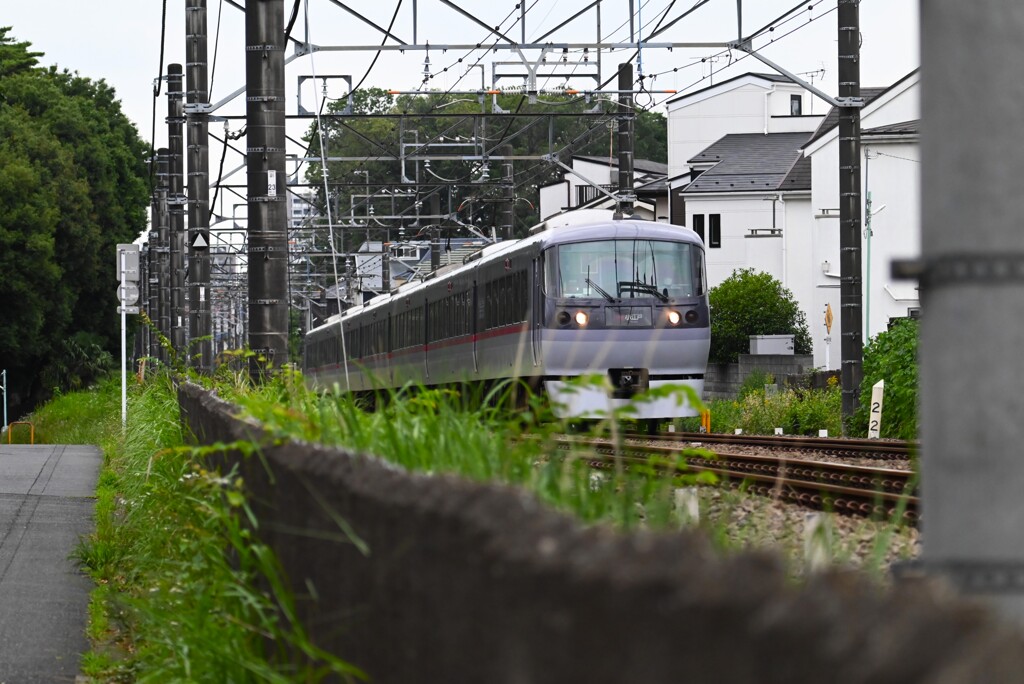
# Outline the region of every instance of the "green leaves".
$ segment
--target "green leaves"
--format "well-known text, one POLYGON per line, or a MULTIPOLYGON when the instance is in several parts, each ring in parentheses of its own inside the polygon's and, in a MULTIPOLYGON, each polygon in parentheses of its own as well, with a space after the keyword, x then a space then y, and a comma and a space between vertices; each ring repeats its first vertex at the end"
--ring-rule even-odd
POLYGON ((740 354, 748 353, 750 335, 794 335, 795 354, 811 354, 812 347, 805 314, 800 309, 791 292, 768 273, 757 272, 750 268, 737 270, 719 285, 710 290, 711 320, 711 338, 710 361, 716 363, 735 363, 740 354))
POLYGON ((873 385, 879 380, 885 379, 885 393, 882 411, 882 437, 888 437, 912 440, 917 438, 917 422, 918 368, 917 360, 918 322, 912 319, 901 319, 888 330, 875 336, 864 349, 863 366, 863 376, 860 393, 860 406, 854 417, 854 424, 858 430, 866 434, 873 385))
MULTIPOLYGON (((53 67, 36 68, 38 53, 29 51, 29 43, 17 43, 0 27, 0 194, 0 300, 10 303, 0 335, 0 356, 26 396, 50 390, 39 375, 62 341, 83 333, 102 353, 116 351, 119 336, 113 251, 117 243, 133 242, 145 228, 148 197, 146 160, 148 149, 123 113, 111 87, 53 67)), ((80 377, 51 367, 51 377, 80 377)))

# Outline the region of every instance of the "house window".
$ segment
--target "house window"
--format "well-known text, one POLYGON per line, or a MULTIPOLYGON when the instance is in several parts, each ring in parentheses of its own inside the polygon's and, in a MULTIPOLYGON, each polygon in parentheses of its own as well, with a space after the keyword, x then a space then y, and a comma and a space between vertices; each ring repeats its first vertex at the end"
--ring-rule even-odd
POLYGON ((798 95, 790 95, 790 115, 795 116, 802 116, 802 96, 798 95))
POLYGON ((708 248, 721 248, 721 223, 720 214, 709 214, 708 219, 709 234, 708 241, 708 248))
POLYGON ((705 216, 702 214, 693 214, 691 222, 691 227, 698 235, 703 242, 705 239, 705 216))

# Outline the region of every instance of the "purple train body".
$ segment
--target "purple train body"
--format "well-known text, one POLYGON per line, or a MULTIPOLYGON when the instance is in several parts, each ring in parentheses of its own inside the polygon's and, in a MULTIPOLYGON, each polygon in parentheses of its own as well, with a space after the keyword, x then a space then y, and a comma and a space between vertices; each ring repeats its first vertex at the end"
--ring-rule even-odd
POLYGON ((599 418, 629 402, 635 407, 635 419, 659 419, 697 415, 696 409, 679 395, 642 399, 647 389, 670 385, 687 385, 701 395, 710 344, 709 309, 703 245, 697 234, 685 227, 634 219, 616 220, 606 211, 578 211, 556 216, 534 228, 528 238, 491 244, 459 266, 444 267, 424 281, 412 282, 332 318, 305 336, 304 372, 311 384, 356 392, 413 383, 434 386, 518 378, 551 395, 558 417, 599 418), (608 379, 606 383, 573 384, 571 379, 596 373, 608 379))

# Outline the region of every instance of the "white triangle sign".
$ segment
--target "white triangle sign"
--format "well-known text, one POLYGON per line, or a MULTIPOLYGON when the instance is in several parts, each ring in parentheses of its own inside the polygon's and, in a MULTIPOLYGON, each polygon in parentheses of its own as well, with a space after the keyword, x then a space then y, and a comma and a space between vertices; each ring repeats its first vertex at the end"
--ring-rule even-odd
POLYGON ((207 249, 209 245, 206 238, 202 232, 197 232, 193 238, 191 246, 193 249, 202 250, 207 249))

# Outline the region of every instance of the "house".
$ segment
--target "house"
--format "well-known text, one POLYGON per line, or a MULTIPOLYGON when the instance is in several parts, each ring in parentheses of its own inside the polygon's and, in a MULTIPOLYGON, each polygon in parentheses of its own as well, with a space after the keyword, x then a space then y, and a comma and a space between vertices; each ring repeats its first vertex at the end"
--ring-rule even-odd
MULTIPOLYGON (((839 367, 839 226, 838 111, 834 108, 826 115, 808 115, 809 107, 802 98, 798 115, 795 96, 804 89, 766 74, 748 74, 673 100, 669 110, 669 173, 678 173, 676 185, 670 180, 672 209, 683 203, 687 224, 705 237, 709 282, 713 287, 741 267, 770 273, 791 291, 807 319, 814 346, 814 364, 818 367, 839 367), (794 97, 792 114, 777 114, 788 97, 794 97), (824 314, 828 306, 834 311, 831 333, 827 330, 824 314), (721 133, 717 138, 695 150, 707 137, 721 133)), ((862 249, 864 268, 865 338, 883 330, 891 317, 914 315, 920 309, 914 285, 891 280, 888 267, 893 258, 913 257, 919 253, 919 164, 917 160, 917 71, 888 88, 862 88, 862 95, 868 103, 861 111, 863 194, 872 198, 870 241, 866 230, 862 249)))
MULTIPOLYGON (((571 160, 572 172, 565 172, 563 180, 540 187, 540 217, 542 221, 560 212, 582 207, 599 208, 614 204, 608 194, 613 194, 618 188, 618 158, 576 155, 571 160)), ((668 199, 664 183, 668 165, 643 159, 634 159, 634 190, 638 199, 640 214, 652 219, 669 216, 668 199)))
POLYGON ((708 280, 712 286, 719 284, 739 268, 749 268, 770 273, 785 284, 790 280, 791 260, 800 258, 801 245, 797 237, 810 231, 811 161, 803 157, 801 147, 810 137, 810 133, 793 133, 743 133, 726 135, 687 161, 695 177, 679 194, 685 203, 688 226, 701 235, 706 245, 708 280))
MULTIPOLYGON (((889 264, 895 259, 917 258, 920 254, 920 234, 919 71, 915 70, 886 89, 861 89, 867 103, 861 110, 861 177, 863 231, 861 244, 864 341, 886 330, 891 318, 920 315, 920 301, 916 283, 892 280, 889 264)), ((791 288, 807 314, 811 335, 815 342, 815 365, 825 364, 824 339, 830 336, 837 350, 841 331, 839 300, 839 174, 838 113, 833 124, 831 114, 803 149, 804 155, 811 160, 813 230, 809 236, 812 242, 807 269, 811 276, 810 281, 791 288), (825 308, 830 306, 836 318, 830 335, 826 330, 824 315, 825 308)), ((830 368, 838 367, 839 355, 837 351, 830 358, 830 368)))
POLYGON ((672 177, 689 172, 688 160, 728 134, 757 133, 764 134, 814 132, 824 117, 813 113, 814 96, 801 86, 778 74, 747 73, 708 87, 669 100, 667 104, 668 120, 668 175, 672 177))

